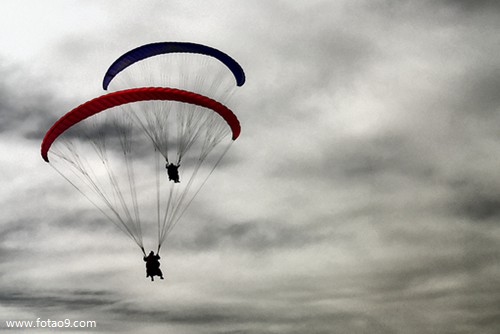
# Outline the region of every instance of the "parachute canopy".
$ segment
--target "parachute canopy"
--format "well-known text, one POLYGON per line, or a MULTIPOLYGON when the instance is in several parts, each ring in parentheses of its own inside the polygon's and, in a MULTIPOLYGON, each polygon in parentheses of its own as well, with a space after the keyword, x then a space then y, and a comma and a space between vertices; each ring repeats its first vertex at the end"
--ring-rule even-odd
POLYGON ((160 42, 143 45, 127 52, 114 61, 105 74, 103 81, 103 87, 106 91, 110 83, 116 75, 131 65, 147 58, 169 53, 191 53, 200 54, 212 57, 219 60, 221 62, 233 73, 237 86, 242 86, 245 82, 245 74, 242 68, 235 60, 225 53, 214 48, 200 44, 188 42, 160 42))
POLYGON ((232 111, 220 103, 207 97, 195 93, 177 89, 157 87, 145 87, 119 91, 110 93, 91 100, 75 108, 59 119, 49 130, 46 134, 42 142, 41 151, 42 156, 45 161, 49 163, 48 152, 54 140, 62 133, 75 124, 86 118, 109 108, 132 102, 155 100, 168 100, 188 103, 208 108, 219 114, 227 123, 231 129, 232 133, 232 139, 235 140, 239 135, 241 130, 239 122, 237 118, 232 111))
POLYGON ((114 224, 133 240, 144 251, 144 243, 156 243, 159 250, 168 235, 240 133, 239 121, 232 111, 220 103, 203 95, 178 89, 157 87, 142 87, 109 93, 82 104, 61 117, 46 133, 41 146, 41 154, 44 159, 114 224), (168 167, 176 165, 177 182, 170 181, 168 167))

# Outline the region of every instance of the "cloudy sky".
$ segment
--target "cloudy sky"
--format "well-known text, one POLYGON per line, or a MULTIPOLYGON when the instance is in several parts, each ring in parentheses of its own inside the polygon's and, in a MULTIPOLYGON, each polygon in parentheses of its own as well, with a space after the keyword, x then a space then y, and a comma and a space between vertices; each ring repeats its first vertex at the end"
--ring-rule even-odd
POLYGON ((0 2, 0 269, 0 329, 7 320, 94 320, 98 326, 78 333, 412 333, 496 333, 500 325, 500 225, 500 5, 489 0, 397 1, 385 0, 203 1, 64 1, 8 0, 0 2), (109 64, 123 52, 145 43, 168 40, 198 42, 216 47, 234 56, 246 71, 247 83, 236 92, 230 104, 242 123, 242 133, 226 157, 231 163, 216 171, 190 209, 190 213, 174 230, 161 257, 166 280, 152 283, 145 278, 141 254, 130 240, 104 219, 41 158, 38 150, 44 133, 56 119, 80 103, 102 94, 101 79, 109 64))

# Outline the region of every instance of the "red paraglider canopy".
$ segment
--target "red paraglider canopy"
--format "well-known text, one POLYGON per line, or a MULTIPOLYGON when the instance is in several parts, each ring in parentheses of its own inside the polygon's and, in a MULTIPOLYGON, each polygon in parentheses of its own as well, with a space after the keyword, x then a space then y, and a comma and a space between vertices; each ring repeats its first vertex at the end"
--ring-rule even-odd
POLYGON ((75 108, 60 118, 46 133, 41 146, 41 155, 46 162, 49 162, 48 156, 48 152, 52 144, 58 136, 77 123, 95 114, 110 108, 129 103, 142 101, 159 100, 167 100, 193 104, 210 109, 219 114, 227 123, 231 129, 232 133, 232 139, 234 140, 239 136, 241 129, 238 119, 231 110, 222 104, 208 97, 195 93, 184 90, 164 87, 143 87, 113 92, 96 98, 86 102, 75 108))

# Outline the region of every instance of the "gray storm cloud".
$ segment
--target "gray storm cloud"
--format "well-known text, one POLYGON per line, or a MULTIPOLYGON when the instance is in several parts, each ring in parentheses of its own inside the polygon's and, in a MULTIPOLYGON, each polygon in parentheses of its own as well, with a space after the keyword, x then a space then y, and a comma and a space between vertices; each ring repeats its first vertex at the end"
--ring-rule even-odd
POLYGON ((237 4, 145 3, 128 2, 118 14, 115 2, 82 4, 84 18, 95 10, 95 27, 62 33, 45 52, 58 62, 59 70, 43 82, 22 63, 3 69, 0 84, 1 177, 0 256, 0 313, 12 319, 61 318, 98 319, 102 332, 255 333, 494 333, 498 327, 499 219, 500 214, 499 143, 499 7, 495 1, 447 1, 379 1, 241 2, 237 4), (91 97, 90 78, 99 90, 103 70, 120 52, 144 43, 167 39, 196 41, 219 47, 235 57, 245 69, 248 81, 229 102, 242 123, 242 134, 169 240, 161 257, 166 283, 146 281, 139 251, 41 160, 38 146, 45 130, 64 112, 91 97), (87 87, 73 94, 77 77, 87 87), (29 93, 19 89, 25 82, 29 93))

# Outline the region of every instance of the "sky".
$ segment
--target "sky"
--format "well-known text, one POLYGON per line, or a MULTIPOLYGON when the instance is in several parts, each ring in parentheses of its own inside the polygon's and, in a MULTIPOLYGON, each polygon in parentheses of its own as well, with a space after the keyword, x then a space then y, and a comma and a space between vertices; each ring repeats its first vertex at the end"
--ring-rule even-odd
MULTIPOLYGON (((78 329, 78 333, 312 333, 497 333, 500 323, 500 92, 500 4, 495 1, 444 0, 440 1, 349 0, 239 1, 142 1, 8 0, 0 2, 0 244, 0 329, 10 320, 96 320, 97 328, 78 329), (240 62, 248 79, 229 101, 242 126, 242 133, 225 158, 231 162, 217 169, 172 234, 161 256, 165 281, 145 279, 142 255, 135 245, 95 210, 40 157, 40 140, 53 122, 76 105, 102 94, 101 82, 104 72, 116 57, 137 46, 156 41, 191 41, 219 48, 240 62)), ((76 332, 69 329, 11 329, 12 333, 76 332)))

